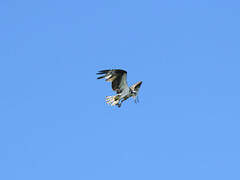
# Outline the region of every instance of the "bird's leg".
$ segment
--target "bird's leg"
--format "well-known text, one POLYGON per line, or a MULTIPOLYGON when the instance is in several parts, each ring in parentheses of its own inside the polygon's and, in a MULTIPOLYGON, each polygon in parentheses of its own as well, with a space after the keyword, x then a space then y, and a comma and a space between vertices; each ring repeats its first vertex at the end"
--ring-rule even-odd
POLYGON ((122 99, 120 103, 117 104, 119 108, 120 108, 122 104, 126 99, 125 97, 124 99, 122 99))
POLYGON ((119 104, 117 104, 119 108, 121 107, 122 103, 124 100, 123 99, 119 102, 117 103, 119 104))
POLYGON ((118 108, 120 108, 122 103, 123 102, 121 102, 117 104, 118 106, 118 108))
POLYGON ((114 96, 113 97, 113 101, 112 106, 118 104, 120 100, 120 95, 116 95, 114 96))

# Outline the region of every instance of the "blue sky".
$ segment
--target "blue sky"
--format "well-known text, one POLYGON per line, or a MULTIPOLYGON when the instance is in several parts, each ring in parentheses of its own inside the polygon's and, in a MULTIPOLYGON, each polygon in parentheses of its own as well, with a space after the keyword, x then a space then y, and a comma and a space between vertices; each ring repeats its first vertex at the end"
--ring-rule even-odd
POLYGON ((10 1, 0 1, 1 32, 0 37, 0 81, 1 85, 0 92, 0 179, 9 180, 41 180, 64 179, 105 180, 159 179, 170 180, 180 179, 185 180, 240 179, 240 146, 239 142, 240 98, 239 70, 240 66, 240 22, 239 1, 205 0, 198 1, 182 0, 161 1, 153 0, 146 1, 126 0, 118 1, 102 0, 79 1, 75 0, 63 1, 10 1), (125 102, 121 108, 111 107, 105 104, 105 96, 114 94, 109 84, 101 80, 96 80, 96 71, 110 68, 122 68, 128 71, 128 81, 130 85, 140 80, 144 81, 140 90, 140 103, 136 105, 131 99, 125 102))

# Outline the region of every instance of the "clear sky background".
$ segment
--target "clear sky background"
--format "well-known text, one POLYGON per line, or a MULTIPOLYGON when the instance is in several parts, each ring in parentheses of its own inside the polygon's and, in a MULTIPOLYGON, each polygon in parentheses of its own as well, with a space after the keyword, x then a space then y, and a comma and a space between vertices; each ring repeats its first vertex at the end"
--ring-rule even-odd
POLYGON ((93 0, 83 1, 79 0, 59 1, 55 0, 27 1, 1 0, 0 5, 0 85, 0 180, 7 180, 131 180, 135 179, 140 180, 214 180, 240 180, 240 82, 240 2, 236 0, 203 0, 199 1, 187 0, 172 0, 168 1, 152 0, 141 1, 137 0, 93 0), (110 68, 122 68, 128 71, 128 81, 130 85, 140 80, 144 81, 140 90, 140 104, 135 104, 131 98, 120 108, 108 106, 105 102, 105 96, 114 94, 109 84, 101 80, 96 80, 96 71, 110 68))

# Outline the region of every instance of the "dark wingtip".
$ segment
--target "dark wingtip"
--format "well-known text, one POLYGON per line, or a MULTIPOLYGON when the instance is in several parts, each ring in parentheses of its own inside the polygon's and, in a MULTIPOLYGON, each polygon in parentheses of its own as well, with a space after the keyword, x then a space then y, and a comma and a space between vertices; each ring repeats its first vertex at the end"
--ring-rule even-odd
POLYGON ((100 72, 95 73, 98 75, 100 74, 104 74, 104 73, 99 71, 100 72))
POLYGON ((141 86, 142 82, 143 81, 139 81, 138 83, 137 81, 137 86, 141 86))
POLYGON ((103 76, 101 76, 96 79, 101 79, 105 77, 103 76))
POLYGON ((111 70, 100 70, 100 72, 99 70, 97 74, 105 74, 109 72, 111 70))

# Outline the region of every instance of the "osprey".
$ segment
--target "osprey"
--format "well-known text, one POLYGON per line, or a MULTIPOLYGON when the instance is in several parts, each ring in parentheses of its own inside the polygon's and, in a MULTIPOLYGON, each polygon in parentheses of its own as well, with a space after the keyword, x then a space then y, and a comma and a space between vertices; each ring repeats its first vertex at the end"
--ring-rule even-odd
POLYGON ((97 75, 102 75, 96 79, 100 79, 105 78, 105 80, 112 83, 112 88, 115 92, 116 90, 117 95, 113 96, 108 96, 106 97, 106 101, 107 103, 112 105, 112 106, 116 105, 121 108, 121 104, 130 97, 132 97, 135 99, 135 103, 139 102, 138 101, 138 95, 139 89, 142 83, 142 81, 140 81, 130 87, 127 84, 127 73, 125 70, 117 69, 114 69, 110 70, 102 70, 97 73, 97 75))

